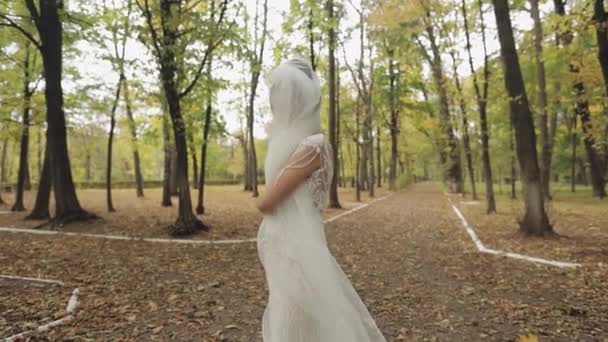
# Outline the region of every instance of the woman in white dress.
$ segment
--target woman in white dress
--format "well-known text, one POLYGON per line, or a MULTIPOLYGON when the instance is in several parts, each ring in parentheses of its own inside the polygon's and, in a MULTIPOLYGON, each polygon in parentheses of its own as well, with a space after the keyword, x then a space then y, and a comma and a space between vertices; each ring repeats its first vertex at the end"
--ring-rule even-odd
POLYGON ((273 117, 268 129, 269 137, 268 152, 265 165, 266 192, 258 201, 258 208, 265 215, 257 236, 257 246, 260 260, 264 268, 269 291, 269 301, 263 315, 262 330, 264 342, 382 342, 386 341, 360 298, 328 249, 324 229, 322 210, 326 204, 333 171, 331 146, 321 132, 320 117, 320 105, 321 97, 319 80, 308 62, 296 58, 284 62, 272 71, 267 81, 270 91, 270 104, 273 117))

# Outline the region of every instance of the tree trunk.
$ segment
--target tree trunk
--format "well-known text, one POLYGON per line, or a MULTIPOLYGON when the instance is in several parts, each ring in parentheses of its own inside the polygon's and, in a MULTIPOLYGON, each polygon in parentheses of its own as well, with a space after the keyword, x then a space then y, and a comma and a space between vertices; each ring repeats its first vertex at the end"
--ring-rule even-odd
POLYGON ((596 37, 598 45, 598 50, 597 55, 599 63, 600 64, 605 87, 604 92, 604 96, 608 96, 608 16, 605 10, 603 0, 594 0, 594 14, 593 18, 595 22, 596 32, 596 37))
MULTIPOLYGON (((314 24, 313 21, 314 15, 312 5, 309 11, 308 24, 309 46, 310 60, 313 71, 316 71, 316 64, 314 44, 315 40, 313 28, 314 28, 314 24)), ((333 0, 329 0, 330 3, 333 0)), ((333 12, 331 15, 333 16, 333 12)))
MULTIPOLYGON (((336 65, 334 53, 335 51, 335 30, 333 26, 334 10, 333 0, 328 0, 326 5, 328 18, 330 25, 328 32, 328 46, 329 64, 328 71, 329 103, 328 123, 329 129, 329 139, 332 149, 332 163, 334 166, 334 171, 332 176, 329 194, 329 206, 332 208, 342 208, 338 198, 338 190, 339 166, 338 153, 337 116, 336 99, 337 101, 336 80, 336 65)), ((312 40, 311 47, 312 49, 312 40)))
POLYGON ((466 0, 462 0, 461 7, 465 31, 466 43, 470 70, 473 77, 475 93, 479 112, 482 148, 483 181, 485 182, 486 213, 496 213, 496 205, 493 184, 493 179, 490 155, 489 137, 489 133, 487 121, 487 103, 489 83, 488 81, 490 73, 489 67, 485 26, 485 21, 482 0, 478 1, 484 57, 483 76, 482 86, 480 87, 473 62, 472 49, 467 13, 466 0))
POLYGON ((50 218, 50 213, 49 206, 52 183, 50 167, 50 162, 48 144, 45 148, 44 160, 40 176, 39 185, 34 207, 31 213, 25 218, 32 220, 45 220, 50 218))
POLYGON ((576 189, 576 172, 577 150, 577 140, 578 142, 576 130, 577 122, 577 116, 575 115, 572 119, 572 124, 570 125, 571 133, 571 171, 571 192, 575 193, 576 189))
POLYGON ((510 155, 510 179, 511 199, 516 199, 516 169, 515 165, 516 161, 515 154, 514 138, 513 125, 512 119, 510 119, 509 141, 510 155))
POLYGON ((42 171, 42 128, 38 128, 37 131, 37 169, 38 175, 40 175, 42 171))
POLYGON ((116 112, 121 93, 122 83, 125 81, 123 75, 121 75, 117 84, 115 95, 110 114, 110 129, 108 139, 107 153, 106 172, 106 200, 107 208, 108 212, 115 212, 115 208, 113 207, 112 194, 112 161, 113 151, 114 131, 116 123, 116 112))
POLYGON ((30 45, 28 42, 25 47, 26 53, 23 65, 23 104, 22 127, 20 146, 19 164, 15 202, 10 211, 25 211, 23 196, 27 173, 28 163, 29 142, 30 120, 31 99, 33 92, 30 88, 30 82, 31 78, 30 69, 30 56, 31 52, 30 45))
POLYGON ((378 188, 382 187, 382 166, 381 159, 382 161, 381 148, 380 129, 378 125, 377 127, 376 149, 377 169, 377 186, 378 188))
POLYGON ((471 184, 472 200, 477 200, 478 199, 477 195, 474 172, 470 142, 468 118, 465 100, 458 74, 456 57, 454 51, 450 51, 450 55, 452 59, 453 69, 453 77, 455 81, 461 115, 463 131, 463 143, 465 158, 471 184))
POLYGON ((394 60, 394 52, 391 48, 389 51, 389 72, 390 74, 389 79, 390 95, 389 102, 391 115, 390 118, 391 153, 389 169, 389 187, 391 191, 395 191, 396 188, 398 153, 398 140, 399 130, 398 117, 397 96, 396 92, 398 79, 397 80, 398 75, 395 71, 394 60))
POLYGON ((201 170, 199 179, 198 196, 198 204, 196 210, 197 214, 201 215, 205 213, 204 200, 204 189, 206 174, 207 155, 207 151, 209 135, 211 120, 212 111, 211 98, 209 98, 206 109, 205 119, 205 123, 203 141, 201 148, 201 170))
POLYGON ((171 193, 171 180, 172 158, 172 145, 170 137, 170 129, 168 119, 168 107, 166 101, 165 95, 163 93, 161 96, 161 101, 163 109, 162 112, 163 138, 163 149, 164 153, 163 170, 163 186, 161 206, 172 206, 171 193))
POLYGON ((164 91, 173 127, 175 146, 177 153, 177 170, 176 170, 179 192, 178 216, 175 223, 168 227, 168 233, 172 236, 179 236, 188 235, 200 230, 209 230, 194 214, 192 208, 188 175, 188 151, 186 139, 186 127, 181 111, 180 96, 177 89, 177 65, 174 47, 178 36, 176 24, 177 20, 176 8, 170 0, 161 0, 160 6, 163 36, 162 43, 162 50, 160 58, 160 72, 164 91))
MULTIPOLYGON (((255 59, 252 63, 251 70, 252 68, 250 94, 248 106, 249 113, 248 118, 249 144, 251 181, 253 197, 259 197, 258 186, 257 159, 253 126, 254 126, 254 110, 255 98, 261 70, 263 63, 264 51, 267 34, 268 2, 268 0, 264 0, 263 8, 263 21, 262 34, 259 53, 256 53, 255 59)), ((256 25, 258 19, 256 14, 256 25)))
POLYGON ((592 189, 593 187, 593 196, 601 198, 606 197, 604 173, 603 164, 596 148, 595 139, 591 130, 592 126, 591 119, 591 115, 588 107, 587 100, 580 99, 585 96, 585 89, 581 82, 579 83, 576 88, 579 99, 576 106, 575 110, 580 117, 583 136, 583 142, 587 154, 590 170, 592 189), (583 104, 582 106, 578 106, 578 104, 583 104))
POLYGON ((544 236, 553 232, 544 208, 544 198, 540 178, 540 173, 536 150, 536 139, 533 121, 525 88, 515 44, 509 10, 508 0, 493 0, 495 14, 501 51, 506 89, 510 99, 510 110, 515 130, 516 147, 524 190, 525 212, 523 218, 519 221, 521 231, 527 235, 544 236))
POLYGON ((77 198, 71 170, 67 144, 67 134, 63 106, 62 73, 62 24, 60 20, 59 13, 63 6, 62 1, 54 0, 40 1, 40 14, 37 20, 37 25, 42 47, 42 51, 45 80, 45 93, 47 116, 47 143, 49 154, 49 164, 54 193, 56 209, 52 225, 59 226, 75 221, 88 220, 96 216, 83 210, 77 198))
POLYGON ((199 176, 198 171, 198 162, 196 154, 196 149, 194 145, 194 141, 193 136, 190 132, 188 135, 188 141, 190 149, 190 153, 192 161, 193 174, 192 179, 192 185, 193 189, 198 189, 199 176))
POLYGON ((551 147, 548 124, 546 79, 542 45, 543 37, 543 30, 540 15, 538 0, 530 0, 531 14, 534 24, 533 34, 534 32, 534 53, 536 68, 536 72, 538 105, 540 113, 541 150, 541 161, 540 165, 541 177, 541 183, 544 195, 546 199, 551 199, 550 192, 551 160, 551 147))
MULTIPOLYGON (((460 154, 458 150, 458 144, 455 137, 451 121, 448 96, 445 84, 440 50, 436 40, 434 30, 431 23, 427 23, 426 30, 431 46, 433 56, 431 65, 431 69, 434 82, 438 92, 440 113, 441 114, 440 121, 441 129, 445 135, 442 141, 441 145, 447 149, 447 154, 444 166, 445 169, 444 180, 447 184, 451 193, 463 193, 461 161, 460 163, 460 154)), ((426 13, 429 20, 430 20, 430 13, 426 13)))
POLYGON ((131 102, 128 81, 125 76, 124 71, 120 73, 123 80, 124 94, 123 96, 125 104, 131 142, 133 153, 134 171, 135 175, 136 191, 137 197, 144 197, 143 184, 143 175, 142 175, 140 158, 138 146, 138 140, 136 126, 131 106, 131 102))
MULTIPOLYGON (((203 136, 203 140, 201 148, 201 167, 198 188, 198 202, 196 210, 197 214, 201 215, 205 213, 204 198, 204 190, 206 174, 207 156, 207 151, 211 122, 212 110, 212 106, 213 96, 209 95, 207 99, 207 104, 205 112, 205 118, 203 136)), ((211 82, 212 59, 210 55, 209 62, 207 73, 207 79, 210 84, 211 82)))
POLYGON ((0 182, 5 183, 7 182, 7 162, 8 146, 8 142, 9 142, 8 138, 4 138, 3 140, 1 157, 0 164, 0 182))
MULTIPOLYGON (((590 112, 588 102, 586 99, 586 89, 585 85, 578 76, 580 72, 580 67, 570 62, 569 70, 575 80, 573 86, 576 97, 574 108, 575 115, 580 116, 583 135, 583 140, 585 148, 590 165, 593 190, 593 195, 597 197, 602 198, 606 196, 605 187, 605 182, 601 160, 595 147, 595 138, 590 134, 591 122, 590 112)), ((555 11, 560 17, 565 17, 565 3, 561 0, 554 0, 555 11)), ((571 44, 573 37, 572 31, 565 31, 560 39, 566 47, 571 44)), ((594 6, 594 11, 600 9, 595 6, 594 6)), ((602 68, 602 73, 605 71, 602 68)))
POLYGON ((360 101, 360 96, 358 96, 356 102, 356 132, 354 140, 356 148, 355 173, 355 181, 356 201, 359 202, 361 201, 361 162, 361 158, 360 133, 360 114, 361 108, 360 101))

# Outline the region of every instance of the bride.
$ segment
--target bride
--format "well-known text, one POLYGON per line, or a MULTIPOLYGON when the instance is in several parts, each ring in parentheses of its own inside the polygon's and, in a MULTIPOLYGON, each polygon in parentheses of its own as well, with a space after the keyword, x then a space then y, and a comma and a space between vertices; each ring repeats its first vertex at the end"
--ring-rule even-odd
POLYGON ((269 290, 269 301, 263 315, 262 330, 264 342, 382 342, 386 341, 363 303, 328 249, 324 231, 322 210, 325 206, 333 172, 331 145, 321 132, 320 117, 320 103, 321 97, 319 80, 308 62, 295 58, 281 63, 270 75, 267 80, 270 91, 270 104, 273 117, 268 129, 269 137, 268 152, 265 165, 265 178, 268 185, 266 193, 259 199, 257 204, 264 217, 257 236, 257 246, 260 260, 264 268, 269 290))

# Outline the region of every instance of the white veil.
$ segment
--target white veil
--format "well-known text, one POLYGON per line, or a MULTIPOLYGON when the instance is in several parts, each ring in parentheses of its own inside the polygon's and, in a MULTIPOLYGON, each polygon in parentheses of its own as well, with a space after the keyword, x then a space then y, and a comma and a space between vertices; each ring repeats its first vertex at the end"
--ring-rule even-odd
POLYGON ((320 81, 308 62, 299 58, 292 58, 282 63, 265 79, 269 89, 269 99, 272 115, 272 122, 266 127, 269 136, 268 157, 265 165, 266 171, 266 183, 271 182, 297 146, 304 138, 321 132, 320 105, 321 98, 320 81))

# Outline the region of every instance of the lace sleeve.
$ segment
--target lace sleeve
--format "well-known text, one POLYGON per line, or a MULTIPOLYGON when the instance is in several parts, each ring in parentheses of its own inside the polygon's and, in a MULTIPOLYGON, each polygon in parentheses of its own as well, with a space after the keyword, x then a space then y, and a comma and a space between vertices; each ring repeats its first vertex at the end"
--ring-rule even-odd
POLYGON ((277 179, 280 178, 281 174, 287 169, 302 168, 306 167, 319 158, 320 166, 310 176, 305 183, 309 188, 313 201, 314 206, 320 209, 324 208, 328 205, 329 190, 333 174, 332 153, 331 145, 326 142, 322 134, 317 134, 304 139, 293 154, 288 164, 281 170, 277 179))

